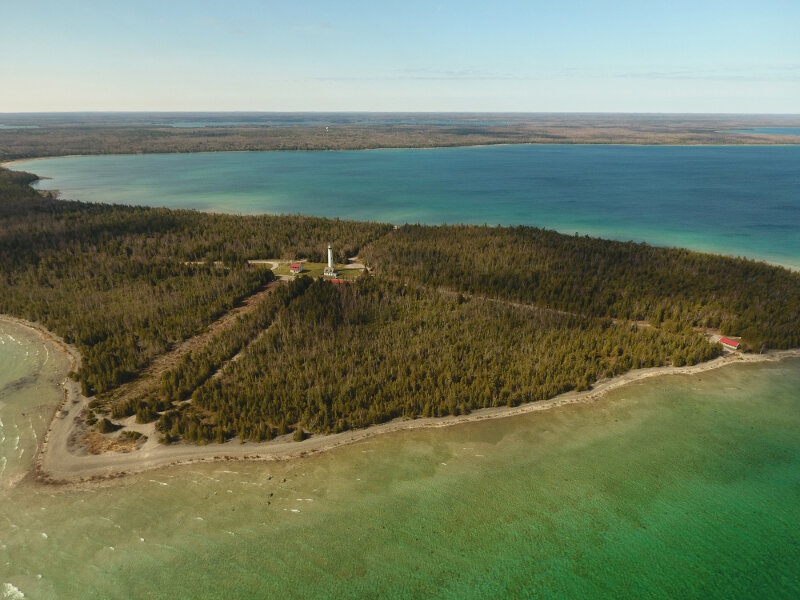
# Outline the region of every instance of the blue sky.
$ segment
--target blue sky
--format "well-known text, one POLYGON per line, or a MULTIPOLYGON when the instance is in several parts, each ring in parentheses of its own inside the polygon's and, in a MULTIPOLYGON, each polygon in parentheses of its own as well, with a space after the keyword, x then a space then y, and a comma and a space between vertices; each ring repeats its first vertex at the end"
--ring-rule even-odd
POLYGON ((800 1, 607 1, 429 2, 214 1, 162 0, 158 1, 0 0, 0 112, 138 110, 364 111, 531 111, 800 113, 800 1))

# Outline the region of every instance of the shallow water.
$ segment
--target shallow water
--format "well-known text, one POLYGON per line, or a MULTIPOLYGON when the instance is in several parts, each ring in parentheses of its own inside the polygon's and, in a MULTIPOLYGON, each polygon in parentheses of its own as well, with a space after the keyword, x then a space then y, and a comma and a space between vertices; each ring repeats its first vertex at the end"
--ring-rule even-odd
MULTIPOLYGON (((234 462, 160 470, 85 489, 68 489, 15 480, 30 466, 31 454, 1 445, 2 457, 15 461, 0 480, 0 598, 9 585, 32 598, 216 597, 513 597, 796 597, 800 590, 800 391, 800 360, 776 364, 735 366, 699 375, 656 378, 617 390, 599 402, 488 422, 387 435, 310 458, 275 464, 234 462)), ((33 431, 41 436, 48 407, 57 403, 59 367, 54 357, 45 358, 42 343, 21 328, 1 325, 0 334, 0 415, 3 435, 20 435, 20 447, 31 448, 33 431)))
POLYGON ((640 241, 757 258, 800 268, 800 146, 764 147, 711 147, 524 145, 489 147, 322 152, 270 152, 66 157, 18 162, 15 167, 52 178, 39 182, 39 188, 60 190, 64 198, 245 213, 296 213, 387 222, 525 224, 619 239, 640 241))
POLYGON ((38 335, 27 329, 0 323, 0 492, 11 485, 27 472, 42 436, 52 415, 52 407, 58 403, 64 391, 58 386, 70 364, 64 355, 46 346, 38 335))

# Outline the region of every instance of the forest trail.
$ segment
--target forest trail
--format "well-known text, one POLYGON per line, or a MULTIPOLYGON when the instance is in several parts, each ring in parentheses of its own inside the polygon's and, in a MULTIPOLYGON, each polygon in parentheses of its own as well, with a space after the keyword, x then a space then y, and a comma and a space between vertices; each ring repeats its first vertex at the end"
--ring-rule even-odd
POLYGON ((248 314, 257 308, 267 295, 283 283, 279 279, 268 283, 255 293, 247 297, 240 305, 233 308, 211 324, 204 332, 180 342, 168 352, 154 359, 146 369, 134 380, 119 387, 112 395, 112 403, 117 404, 133 398, 141 398, 151 392, 157 390, 163 374, 176 365, 184 356, 193 351, 206 346, 213 337, 233 325, 238 317, 248 314))
MULTIPOLYGON (((569 317, 576 317, 584 319, 601 318, 553 308, 543 307, 532 304, 498 298, 493 298, 486 295, 455 291, 441 286, 436 289, 442 294, 453 297, 460 295, 467 299, 476 298, 484 301, 516 308, 529 310, 533 312, 546 313, 569 317)), ((652 322, 645 320, 630 320, 622 318, 611 317, 610 321, 615 325, 635 325, 640 328, 661 330, 661 327, 654 326, 652 322)), ((718 343, 723 333, 717 328, 695 327, 694 331, 702 335, 711 343, 718 343)), ((727 348, 723 348, 723 354, 734 352, 727 348)))
POLYGON ((539 306, 535 304, 491 297, 483 294, 456 291, 440 285, 436 290, 443 295, 453 297, 462 296, 466 299, 470 299, 475 298, 487 302, 541 313, 572 317, 589 318, 589 316, 553 308, 539 306))
POLYGON ((240 350, 233 356, 221 362, 209 379, 218 379, 222 377, 226 370, 234 363, 241 359, 241 358, 251 346, 260 340, 273 326, 275 322, 273 321, 264 329, 259 332, 242 346, 240 350))

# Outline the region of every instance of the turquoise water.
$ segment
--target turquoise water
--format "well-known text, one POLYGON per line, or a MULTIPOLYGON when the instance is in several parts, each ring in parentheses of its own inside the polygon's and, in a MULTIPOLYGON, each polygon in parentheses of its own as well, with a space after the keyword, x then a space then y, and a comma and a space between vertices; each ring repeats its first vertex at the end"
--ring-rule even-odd
POLYGON ((13 447, 29 447, 45 425, 39 416, 58 401, 59 392, 53 382, 59 368, 38 340, 19 328, 0 325, 0 362, 5 368, 0 390, 2 434, 13 439, 0 450, 13 464, 0 478, 0 597, 20 592, 31 598, 255 598, 433 597, 797 598, 800 588, 800 361, 732 367, 700 375, 660 378, 619 389, 601 401, 497 421, 383 436, 315 457, 275 464, 238 462, 164 469, 85 489, 46 487, 20 477, 30 465, 30 456, 13 447))
MULTIPOLYGON (((68 368, 68 363, 62 354, 44 345, 38 337, 26 329, 0 324, 0 493, 25 474, 36 451, 38 443, 52 415, 51 407, 58 402, 62 392, 58 385, 68 368)), ((0 545, 3 536, 0 532, 0 545)))
POLYGON ((640 241, 750 257, 800 267, 800 146, 766 147, 520 146, 325 152, 272 152, 68 157, 18 162, 15 167, 49 177, 38 184, 43 189, 59 189, 64 197, 91 201, 190 208, 238 213, 297 213, 389 222, 527 224, 618 239, 640 241))

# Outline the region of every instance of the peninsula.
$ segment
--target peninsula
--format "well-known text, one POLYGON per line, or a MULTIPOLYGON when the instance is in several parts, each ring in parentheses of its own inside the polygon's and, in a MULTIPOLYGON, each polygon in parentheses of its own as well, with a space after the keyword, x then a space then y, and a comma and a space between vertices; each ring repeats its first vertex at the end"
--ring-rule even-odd
POLYGON ((40 1, 2 3, 0 122, 0 599, 493 598, 800 598, 800 131, 799 2, 235 2, 40 1))
POLYGON ((591 398, 623 382, 653 374, 710 368, 733 362, 797 355, 789 349, 800 347, 800 274, 755 261, 564 234, 530 227, 403 226, 290 216, 237 216, 64 201, 31 189, 36 176, 4 170, 0 171, 0 270, 0 313, 37 324, 78 352, 72 377, 37 464, 42 480, 69 480, 114 475, 178 462, 236 457, 274 459, 314 452, 385 431, 501 416, 591 398), (290 264, 323 263, 330 243, 339 273, 348 272, 348 286, 288 272, 290 264), (722 355, 721 334, 740 340, 742 350, 722 355))

